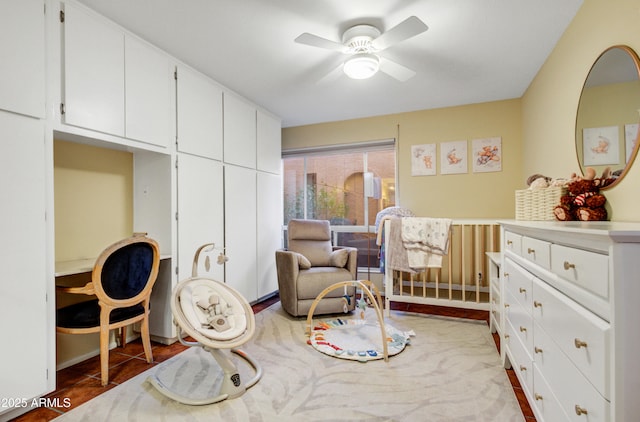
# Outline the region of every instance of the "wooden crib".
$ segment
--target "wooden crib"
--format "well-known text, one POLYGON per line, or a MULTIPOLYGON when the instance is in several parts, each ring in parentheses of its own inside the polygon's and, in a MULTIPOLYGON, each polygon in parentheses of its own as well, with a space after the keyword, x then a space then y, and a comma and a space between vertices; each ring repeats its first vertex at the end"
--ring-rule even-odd
MULTIPOLYGON (((385 312, 388 316, 391 301, 445 306, 469 309, 489 310, 490 294, 489 270, 486 252, 498 252, 500 248, 500 236, 499 225, 493 220, 481 220, 453 220, 451 230, 447 255, 443 256, 442 268, 430 268, 415 274, 391 269, 385 262, 384 284, 385 304, 385 312)), ((385 237, 385 248, 388 248, 390 221, 384 221, 385 237)))

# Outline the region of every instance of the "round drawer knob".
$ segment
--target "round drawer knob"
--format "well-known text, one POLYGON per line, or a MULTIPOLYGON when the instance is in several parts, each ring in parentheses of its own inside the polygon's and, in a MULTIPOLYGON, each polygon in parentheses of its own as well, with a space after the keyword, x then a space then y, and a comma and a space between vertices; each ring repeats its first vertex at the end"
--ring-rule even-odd
POLYGON ((519 371, 526 371, 527 369, 527 367, 523 365, 520 365, 519 369, 521 370, 519 371))
POLYGON ((531 248, 528 248, 527 251, 528 254, 535 254, 535 249, 531 248))
POLYGON ((524 294, 525 292, 526 294, 526 289, 521 287, 520 289, 519 287, 519 292, 524 294))
POLYGON ((503 274, 504 277, 509 277, 509 273, 505 272, 503 274))
POLYGON ((543 396, 537 393, 535 393, 534 397, 536 401, 538 401, 543 400, 543 396))
POLYGON ((519 329, 521 332, 525 332, 527 331, 526 327, 520 326, 519 329))
POLYGON ((505 340, 507 340, 511 337, 510 336, 509 334, 505 334, 504 337, 505 340))
POLYGON ((544 352, 543 351, 542 349, 538 347, 534 347, 534 351, 536 354, 544 352))
POLYGON ((587 415, 588 413, 588 411, 580 406, 579 405, 575 405, 575 411, 577 415, 587 415))
POLYGON ((542 307, 542 303, 537 301, 533 301, 535 302, 533 303, 536 308, 542 307))
POLYGON ((587 343, 577 338, 574 339, 574 344, 576 348, 580 348, 582 347, 586 348, 587 347, 587 343))
POLYGON ((514 243, 510 240, 507 240, 507 245, 511 245, 514 243))
POLYGON ((564 269, 567 270, 573 269, 575 268, 575 264, 573 264, 567 261, 564 261, 564 269))

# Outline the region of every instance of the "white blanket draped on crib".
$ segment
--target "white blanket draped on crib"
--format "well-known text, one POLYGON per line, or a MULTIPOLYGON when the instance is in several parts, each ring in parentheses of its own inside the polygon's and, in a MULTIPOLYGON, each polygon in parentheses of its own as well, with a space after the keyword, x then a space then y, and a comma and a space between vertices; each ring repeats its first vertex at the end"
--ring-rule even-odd
POLYGON ((408 264, 412 268, 417 269, 421 268, 434 267, 438 268, 442 266, 442 256, 447 254, 452 219, 440 218, 414 217, 402 217, 402 241, 407 253, 408 264))

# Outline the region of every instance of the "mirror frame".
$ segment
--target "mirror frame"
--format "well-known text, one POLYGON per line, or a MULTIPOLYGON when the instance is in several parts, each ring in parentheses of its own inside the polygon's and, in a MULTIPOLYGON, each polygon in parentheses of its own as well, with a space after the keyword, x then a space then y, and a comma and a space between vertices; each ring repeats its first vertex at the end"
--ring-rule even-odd
MULTIPOLYGON (((626 45, 614 45, 604 50, 596 59, 592 65, 584 81, 577 106, 574 131, 576 139, 574 141, 576 149, 576 157, 581 172, 584 176, 584 169, 589 166, 584 166, 584 157, 580 160, 580 151, 578 151, 579 140, 578 137, 578 118, 583 99, 584 92, 589 76, 600 59, 609 51, 617 49, 623 50, 633 61, 638 78, 640 81, 640 59, 635 51, 630 47, 626 45)), ((640 144, 640 128, 639 128, 635 144, 628 161, 626 162, 622 172, 614 181, 600 189, 605 190, 613 187, 620 183, 627 173, 635 160, 640 144)), ((637 122, 640 123, 640 115, 637 122)), ((638 111, 640 114, 640 106, 638 111)))

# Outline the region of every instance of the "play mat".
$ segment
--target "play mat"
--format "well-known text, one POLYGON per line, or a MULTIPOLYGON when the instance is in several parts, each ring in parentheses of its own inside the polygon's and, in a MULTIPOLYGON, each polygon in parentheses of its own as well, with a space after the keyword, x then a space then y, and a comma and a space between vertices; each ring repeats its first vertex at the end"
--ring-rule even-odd
POLYGON ((341 282, 329 287, 318 296, 312 305, 307 320, 307 327, 308 343, 317 350, 329 356, 363 362, 380 359, 388 361, 388 357, 400 353, 410 341, 410 336, 415 334, 411 331, 401 331, 384 321, 381 310, 382 302, 377 288, 368 280, 341 282), (327 292, 338 288, 347 286, 347 284, 351 284, 362 289, 362 293, 358 301, 357 316, 348 318, 335 318, 322 321, 312 325, 314 307, 327 292), (378 300, 375 300, 370 288, 374 290, 378 300), (370 305, 366 302, 365 298, 370 298, 370 305))

